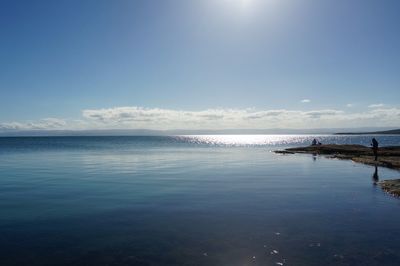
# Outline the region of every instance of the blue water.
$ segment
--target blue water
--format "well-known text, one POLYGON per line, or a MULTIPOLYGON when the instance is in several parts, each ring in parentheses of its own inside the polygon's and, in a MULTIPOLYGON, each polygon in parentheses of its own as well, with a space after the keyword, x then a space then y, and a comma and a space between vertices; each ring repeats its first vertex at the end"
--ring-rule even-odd
MULTIPOLYGON (((0 265, 282 265, 363 265, 400 265, 400 200, 384 193, 373 181, 374 167, 309 155, 276 155, 272 150, 309 144, 315 136, 183 136, 161 137, 54 137, 32 138, 0 138, 0 265)), ((352 143, 368 145, 372 136, 317 136, 322 143, 352 143)), ((400 136, 377 136, 381 145, 400 145, 400 136)), ((378 167, 379 179, 399 178, 400 172, 378 167)))

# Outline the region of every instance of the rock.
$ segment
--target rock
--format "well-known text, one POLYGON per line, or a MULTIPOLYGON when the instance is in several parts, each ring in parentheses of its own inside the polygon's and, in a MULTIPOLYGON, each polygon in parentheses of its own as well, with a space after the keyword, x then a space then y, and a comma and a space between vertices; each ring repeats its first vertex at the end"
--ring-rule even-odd
POLYGON ((396 179, 394 180, 384 180, 377 183, 381 186, 381 188, 390 194, 394 195, 395 196, 400 197, 400 179, 396 179))
POLYGON ((295 152, 288 151, 284 150, 278 150, 273 152, 276 152, 274 153, 283 154, 295 154, 295 152))
MULTIPOLYGON (((359 163, 396 169, 400 169, 400 146, 383 147, 379 148, 378 155, 378 159, 376 162, 371 148, 360 145, 342 145, 329 144, 325 145, 316 145, 304 147, 290 148, 283 151, 275 151, 276 153, 285 154, 302 153, 323 155, 330 158, 349 160, 359 163)), ((400 179, 395 180, 385 180, 377 183, 384 190, 393 195, 400 197, 400 179)))
POLYGON ((358 145, 345 145, 327 144, 325 145, 313 145, 305 147, 291 148, 286 149, 282 151, 275 151, 276 153, 285 154, 302 153, 324 155, 328 155, 332 158, 343 159, 350 159, 356 162, 361 163, 386 167, 391 168, 400 169, 400 146, 380 147, 378 153, 378 159, 376 162, 374 159, 373 152, 371 148, 366 146, 358 145))

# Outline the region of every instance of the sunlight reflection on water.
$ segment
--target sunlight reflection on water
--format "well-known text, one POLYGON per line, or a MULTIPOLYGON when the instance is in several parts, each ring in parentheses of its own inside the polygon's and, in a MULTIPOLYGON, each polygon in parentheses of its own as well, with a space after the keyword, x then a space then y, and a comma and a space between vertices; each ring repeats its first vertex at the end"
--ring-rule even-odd
POLYGON ((238 146, 277 145, 285 145, 293 143, 299 143, 306 142, 312 139, 312 137, 308 135, 307 136, 301 135, 185 135, 179 137, 191 143, 200 144, 217 145, 238 146))
MULTIPOLYGON (((357 144, 369 146, 372 135, 363 135, 359 136, 349 135, 181 135, 179 136, 174 136, 175 141, 198 145, 221 146, 276 146, 285 147, 303 145, 310 145, 313 139, 315 138, 323 144, 329 143, 330 144, 357 144)), ((394 145, 398 145, 400 137, 392 135, 377 135, 381 146, 394 145)))

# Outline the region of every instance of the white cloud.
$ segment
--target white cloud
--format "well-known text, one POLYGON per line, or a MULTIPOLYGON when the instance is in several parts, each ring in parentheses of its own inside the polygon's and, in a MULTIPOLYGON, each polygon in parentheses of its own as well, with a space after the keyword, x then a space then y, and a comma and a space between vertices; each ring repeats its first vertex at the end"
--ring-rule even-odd
POLYGON ((312 101, 309 99, 305 99, 301 100, 301 103, 309 103, 312 101))
POLYGON ((180 129, 257 129, 280 128, 321 128, 381 126, 394 127, 400 125, 400 108, 377 108, 369 109, 363 112, 346 112, 342 110, 327 109, 307 111, 280 109, 267 110, 245 109, 209 109, 196 111, 134 107, 120 107, 100 109, 90 109, 82 111, 82 120, 68 120, 49 118, 37 121, 0 123, 0 131, 15 130, 56 130, 69 129, 73 130, 82 129, 152 129, 157 130, 180 129))
POLYGON ((344 113, 343 111, 335 110, 319 110, 317 111, 312 111, 304 112, 304 116, 305 115, 312 118, 320 118, 324 116, 335 116, 340 115, 344 113))
POLYGON ((349 103, 345 105, 347 106, 346 107, 350 108, 354 107, 354 104, 350 103, 349 103))
POLYGON ((372 104, 367 107, 369 108, 380 108, 385 106, 385 104, 380 103, 378 104, 372 104))
POLYGON ((54 118, 47 118, 36 121, 30 121, 22 123, 18 122, 4 123, 0 123, 0 130, 46 130, 57 129, 61 129, 67 126, 67 124, 65 120, 54 118))
POLYGON ((389 109, 375 109, 364 112, 354 113, 347 113, 341 110, 328 109, 308 111, 290 110, 283 109, 269 110, 241 109, 210 109, 199 111, 189 111, 154 108, 128 107, 117 107, 116 108, 89 110, 83 110, 83 117, 100 127, 125 128, 171 129, 215 129, 238 128, 251 128, 255 129, 270 128, 305 128, 366 126, 393 126, 400 123, 400 115, 395 116, 400 110, 395 108, 389 109))

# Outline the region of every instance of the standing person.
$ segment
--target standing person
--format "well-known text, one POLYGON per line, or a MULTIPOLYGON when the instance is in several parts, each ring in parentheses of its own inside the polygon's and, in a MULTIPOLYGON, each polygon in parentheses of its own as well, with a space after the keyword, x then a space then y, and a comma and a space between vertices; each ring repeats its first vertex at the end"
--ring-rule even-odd
POLYGON ((379 147, 378 141, 374 138, 373 137, 371 145, 372 147, 375 158, 375 161, 377 161, 378 155, 378 145, 379 147))

